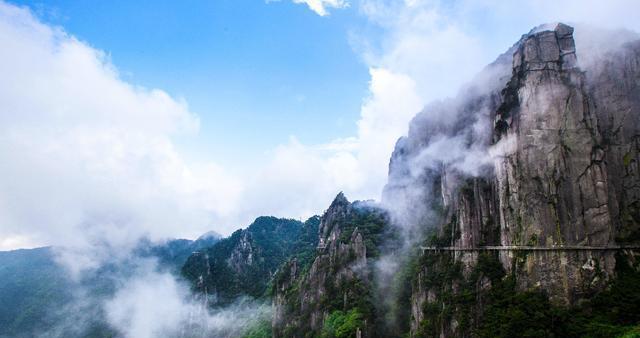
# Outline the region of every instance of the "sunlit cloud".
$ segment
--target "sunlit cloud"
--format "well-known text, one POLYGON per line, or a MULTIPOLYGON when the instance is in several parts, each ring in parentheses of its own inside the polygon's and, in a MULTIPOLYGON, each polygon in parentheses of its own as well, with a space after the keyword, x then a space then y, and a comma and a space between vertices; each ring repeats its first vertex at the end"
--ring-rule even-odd
MULTIPOLYGON (((299 4, 304 4, 308 6, 308 8, 320 16, 326 16, 330 14, 329 11, 331 9, 341 9, 349 7, 350 3, 346 0, 290 0, 294 3, 299 4)), ((279 0, 266 0, 267 3, 281 1, 279 0)))

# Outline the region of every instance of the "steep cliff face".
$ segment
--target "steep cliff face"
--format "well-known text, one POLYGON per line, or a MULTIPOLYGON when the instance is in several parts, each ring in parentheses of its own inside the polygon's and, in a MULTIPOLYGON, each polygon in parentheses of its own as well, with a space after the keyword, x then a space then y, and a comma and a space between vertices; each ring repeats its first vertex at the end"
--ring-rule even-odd
MULTIPOLYGON (((513 76, 504 95, 513 95, 514 101, 499 107, 495 123, 506 127, 496 129, 494 137, 496 142, 513 140, 514 145, 495 160, 495 185, 498 189, 501 246, 528 245, 553 247, 562 246, 590 246, 605 247, 613 244, 615 230, 610 212, 609 189, 605 152, 595 111, 595 98, 586 90, 584 73, 578 68, 572 28, 559 24, 554 29, 535 33, 525 39, 513 56, 513 76)), ((595 288, 600 288, 613 272, 614 264, 613 251, 550 251, 542 254, 536 253, 527 255, 520 270, 520 282, 523 288, 538 286, 550 291, 551 296, 570 304, 595 288)), ((513 251, 503 251, 500 256, 505 268, 511 268, 515 255, 513 251)))
POLYGON ((414 227, 433 227, 439 230, 438 240, 431 244, 467 250, 426 252, 413 283, 411 333, 466 337, 477 324, 483 307, 482 292, 501 282, 503 273, 510 275, 517 290, 543 289, 554 304, 573 304, 603 289, 614 275, 618 250, 601 250, 608 247, 638 242, 638 156, 640 128, 640 40, 608 52, 581 68, 571 27, 561 24, 537 27, 480 74, 458 98, 428 107, 413 120, 407 137, 398 142, 391 161, 389 179, 383 199, 398 214, 398 218, 414 227), (474 290, 475 299, 459 300, 466 290, 474 290), (472 304, 473 312, 461 305, 465 301, 472 304), (492 250, 475 250, 487 246, 503 248, 492 250), (534 247, 541 250, 522 250, 517 247, 534 247), (448 275, 447 280, 434 277, 448 275))
POLYGON ((496 160, 496 179, 499 192, 502 239, 502 245, 521 245, 531 238, 539 245, 581 244, 588 245, 608 245, 612 239, 611 217, 608 208, 608 186, 603 148, 593 104, 584 86, 584 75, 576 65, 575 45, 572 36, 572 28, 559 24, 555 30, 537 33, 527 38, 514 54, 513 67, 514 76, 508 86, 506 95, 514 95, 517 101, 509 103, 508 107, 500 107, 496 124, 506 126, 497 130, 495 137, 496 142, 513 138, 515 146, 505 152, 503 157, 496 160))
POLYGON ((640 239, 640 190, 638 164, 640 144, 640 118, 637 113, 640 108, 640 42, 636 41, 627 43, 615 50, 607 52, 598 63, 593 65, 586 74, 587 91, 592 95, 599 127, 607 170, 608 205, 611 218, 615 227, 616 241, 622 243, 637 243, 640 239))
POLYGON ((373 323, 375 323, 374 306, 371 302, 372 283, 371 270, 368 259, 375 256, 387 223, 385 213, 379 209, 362 202, 350 203, 341 192, 321 218, 318 234, 319 240, 314 261, 308 266, 301 266, 296 258, 284 266, 275 280, 273 302, 274 306, 273 327, 274 337, 296 337, 319 336, 321 332, 336 329, 327 324, 328 320, 344 326, 347 320, 354 330, 365 336, 372 336, 373 323))

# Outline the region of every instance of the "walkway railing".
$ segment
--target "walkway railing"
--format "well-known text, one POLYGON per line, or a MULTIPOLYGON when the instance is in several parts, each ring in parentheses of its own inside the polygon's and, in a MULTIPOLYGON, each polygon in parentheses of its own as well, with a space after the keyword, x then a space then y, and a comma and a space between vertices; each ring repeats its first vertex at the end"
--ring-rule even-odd
POLYGON ((460 247, 430 247, 422 246, 421 248, 424 252, 428 251, 432 252, 445 251, 520 251, 605 251, 628 250, 640 250, 640 245, 635 245, 629 246, 621 245, 619 246, 558 246, 550 247, 528 246, 485 246, 468 248, 460 247))

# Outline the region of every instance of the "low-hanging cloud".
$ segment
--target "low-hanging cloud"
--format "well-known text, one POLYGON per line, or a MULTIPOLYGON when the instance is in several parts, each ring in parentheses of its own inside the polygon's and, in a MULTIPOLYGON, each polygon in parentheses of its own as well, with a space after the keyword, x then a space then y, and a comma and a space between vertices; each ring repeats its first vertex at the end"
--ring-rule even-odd
POLYGON ((271 305, 248 298, 240 298, 230 305, 214 308, 210 306, 210 300, 216 295, 193 294, 189 283, 162 269, 155 259, 147 257, 129 256, 127 261, 109 265, 102 269, 83 272, 82 280, 67 280, 66 289, 70 296, 63 306, 49 308, 47 321, 55 324, 43 330, 35 332, 34 336, 40 338, 84 337, 89 332, 113 332, 117 337, 134 338, 240 337, 254 327, 270 321, 271 305))
POLYGON ((106 301, 104 308, 107 322, 126 338, 157 338, 162 337, 173 338, 196 337, 239 337, 253 324, 260 320, 270 320, 270 306, 248 299, 239 299, 234 303, 223 308, 211 309, 203 295, 193 295, 188 285, 178 280, 172 274, 157 271, 153 263, 145 265, 141 265, 139 270, 117 291, 113 297, 106 301))

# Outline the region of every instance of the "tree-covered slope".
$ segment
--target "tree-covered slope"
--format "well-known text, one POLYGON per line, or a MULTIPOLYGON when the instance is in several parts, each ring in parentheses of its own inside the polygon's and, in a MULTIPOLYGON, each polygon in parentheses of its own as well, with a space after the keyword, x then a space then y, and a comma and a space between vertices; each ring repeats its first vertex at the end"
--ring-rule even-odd
POLYGON ((229 237, 221 240, 211 247, 194 253, 189 258, 182 269, 183 276, 192 282, 195 288, 209 297, 214 304, 223 305, 232 301, 241 296, 247 296, 258 298, 264 295, 267 290, 273 276, 281 265, 291 256, 297 256, 304 260, 309 260, 317 243, 317 230, 319 222, 318 217, 312 217, 304 223, 296 220, 271 217, 258 217, 249 227, 235 232, 229 237))
POLYGON ((27 337, 32 332, 46 329, 55 324, 55 317, 51 316, 50 309, 56 307, 60 307, 70 300, 71 296, 68 289, 70 282, 65 276, 64 271, 54 262, 51 248, 40 248, 28 250, 18 250, 6 252, 0 252, 0 337, 27 337))

